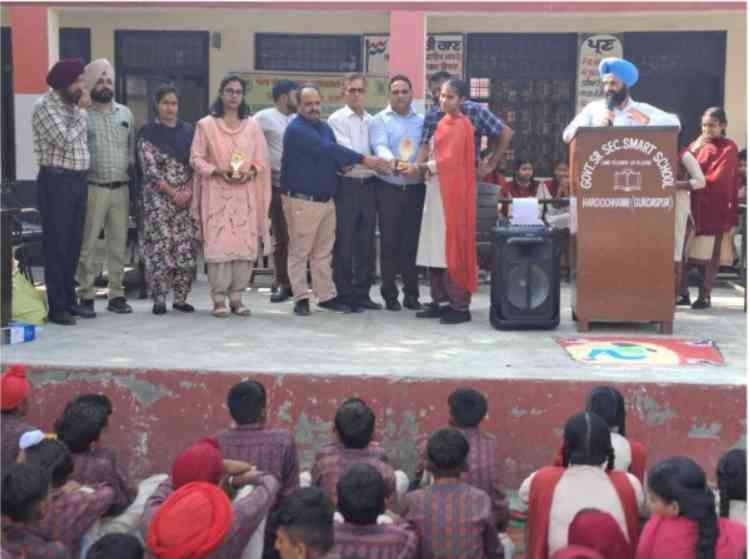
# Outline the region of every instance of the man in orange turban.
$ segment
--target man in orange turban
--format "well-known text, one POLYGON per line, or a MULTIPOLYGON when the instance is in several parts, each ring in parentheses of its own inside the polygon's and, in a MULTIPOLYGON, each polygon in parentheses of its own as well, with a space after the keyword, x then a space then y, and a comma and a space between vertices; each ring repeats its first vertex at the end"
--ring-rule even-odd
POLYGON ((10 365, 0 379, 0 406, 2 413, 1 432, 2 442, 0 458, 3 472, 16 460, 19 450, 19 441, 21 434, 38 429, 24 421, 28 406, 27 398, 30 391, 30 384, 26 377, 26 368, 21 365, 10 365))

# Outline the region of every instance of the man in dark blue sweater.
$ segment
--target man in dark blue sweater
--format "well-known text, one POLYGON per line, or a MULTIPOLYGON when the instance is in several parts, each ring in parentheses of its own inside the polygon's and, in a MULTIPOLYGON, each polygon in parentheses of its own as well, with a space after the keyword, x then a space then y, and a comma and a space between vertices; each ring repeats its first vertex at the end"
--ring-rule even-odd
POLYGON ((337 144, 334 133, 328 125, 320 120, 321 95, 317 85, 305 84, 299 88, 298 116, 289 125, 284 133, 281 173, 282 204, 289 231, 288 272, 295 301, 294 313, 301 316, 309 315, 310 289, 307 282, 307 264, 309 260, 312 279, 312 290, 318 299, 318 307, 337 312, 349 312, 350 306, 338 299, 332 276, 331 259, 335 241, 336 215, 334 199, 339 181, 338 171, 358 163, 383 172, 390 172, 390 165, 383 159, 361 154, 337 144))

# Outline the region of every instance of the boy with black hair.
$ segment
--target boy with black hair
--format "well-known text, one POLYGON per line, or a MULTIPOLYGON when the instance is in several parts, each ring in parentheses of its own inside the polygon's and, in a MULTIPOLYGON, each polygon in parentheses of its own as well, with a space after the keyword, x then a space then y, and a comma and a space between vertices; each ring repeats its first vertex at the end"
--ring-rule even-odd
POLYGON ((40 533, 51 540, 61 541, 75 557, 79 556, 84 537, 89 529, 108 511, 114 501, 114 491, 110 486, 103 484, 90 488, 68 480, 74 469, 74 463, 70 451, 62 442, 52 439, 45 439, 25 450, 25 463, 41 467, 47 470, 51 477, 51 488, 45 513, 39 523, 40 533))
POLYGON ((338 509, 344 518, 344 523, 335 525, 335 539, 337 551, 343 556, 356 553, 363 559, 417 559, 417 535, 405 524, 377 524, 378 515, 385 513, 386 486, 383 478, 375 468, 367 464, 355 464, 347 470, 337 483, 338 509))
MULTIPOLYGON (((466 470, 461 474, 461 480, 486 492, 490 497, 498 531, 505 531, 510 516, 508 499, 502 488, 497 442, 495 436, 480 429, 480 424, 486 416, 488 405, 486 398, 478 391, 469 387, 459 387, 450 394, 448 402, 450 416, 449 424, 463 434, 469 443, 469 451, 466 470)), ((427 436, 422 436, 418 440, 419 455, 416 470, 416 482, 427 481, 424 474, 427 461, 427 436)))
POLYGON ((427 447, 427 468, 434 477, 434 483, 429 487, 406 494, 402 516, 416 528, 420 541, 419 557, 426 559, 437 557, 470 557, 474 559, 495 559, 504 557, 496 527, 490 498, 485 492, 461 481, 460 477, 467 467, 466 460, 469 453, 469 442, 459 430, 452 428, 443 428, 433 434, 429 439, 427 447))
POLYGON ((389 464, 386 452, 378 443, 372 440, 375 426, 375 416, 371 408, 360 398, 350 398, 340 405, 335 415, 334 426, 335 441, 324 445, 317 454, 311 472, 312 485, 320 487, 333 503, 337 502, 336 486, 341 474, 355 463, 366 463, 376 468, 384 478, 389 508, 393 508, 396 488, 396 476, 393 467, 389 464))
POLYGON ((58 438, 72 451, 75 467, 71 479, 84 485, 93 486, 104 483, 112 487, 115 492, 115 498, 107 515, 117 515, 123 512, 135 499, 137 492, 136 488, 130 484, 127 477, 120 467, 114 451, 100 444, 100 436, 108 425, 109 413, 106 407, 100 402, 85 400, 71 403, 67 406, 61 417, 56 420, 54 427, 58 438))
POLYGON ((27 559, 71 559, 72 556, 64 544, 58 541, 50 541, 39 533, 38 524, 46 508, 51 480, 48 471, 38 466, 23 463, 11 465, 4 473, 2 480, 1 506, 3 518, 2 527, 2 551, 13 557, 23 557, 27 559))
POLYGON ((282 483, 281 496, 289 495, 299 487, 299 467, 296 446, 293 433, 289 430, 267 426, 267 398, 264 386, 259 382, 248 380, 236 384, 230 389, 227 398, 227 405, 235 425, 217 434, 215 438, 225 459, 237 460, 250 463, 260 470, 271 473, 282 483))
POLYGON ((299 489, 281 501, 275 520, 278 525, 278 530, 275 546, 282 559, 341 559, 334 547, 334 508, 327 496, 318 488, 310 487, 299 489))
POLYGON ((140 541, 133 535, 121 533, 113 533, 104 536, 95 542, 89 549, 86 555, 86 559, 143 559, 144 555, 144 548, 140 541))
POLYGON ((105 414, 107 418, 113 414, 113 406, 111 401, 105 394, 87 393, 78 396, 66 404, 66 410, 73 405, 78 404, 91 404, 100 408, 105 414))

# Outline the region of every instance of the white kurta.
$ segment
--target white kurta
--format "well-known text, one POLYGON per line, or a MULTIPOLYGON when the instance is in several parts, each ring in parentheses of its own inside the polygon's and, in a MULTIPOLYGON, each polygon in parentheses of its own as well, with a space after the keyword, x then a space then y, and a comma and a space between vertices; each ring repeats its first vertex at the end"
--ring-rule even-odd
POLYGON ((428 165, 432 174, 426 182, 426 191, 416 261, 417 266, 447 269, 446 246, 446 224, 440 182, 435 161, 429 161, 428 165))
MULTIPOLYGON (((685 190, 677 190, 675 193, 675 235, 674 262, 682 262, 683 251, 687 228, 691 213, 691 207, 690 192, 685 190)), ((685 167, 689 176, 689 182, 693 190, 701 189, 705 187, 705 178, 700 166, 695 158, 689 151, 685 151, 681 159, 682 163, 685 167)), ((710 249, 713 250, 713 244, 710 249)))

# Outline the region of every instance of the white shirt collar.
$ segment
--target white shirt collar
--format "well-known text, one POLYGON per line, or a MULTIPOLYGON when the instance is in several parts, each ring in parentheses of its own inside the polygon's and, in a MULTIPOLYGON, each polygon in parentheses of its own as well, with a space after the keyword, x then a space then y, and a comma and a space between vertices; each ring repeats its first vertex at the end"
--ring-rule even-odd
MULTIPOLYGON (((393 109, 390 104, 386 107, 385 112, 387 113, 398 114, 396 115, 402 116, 393 109)), ((409 108, 409 113, 405 116, 408 117, 412 116, 416 114, 416 112, 412 103, 409 108)))
POLYGON ((350 118, 353 116, 359 117, 363 120, 367 120, 370 115, 365 110, 361 117, 346 104, 342 109, 342 113, 345 118, 350 118))

